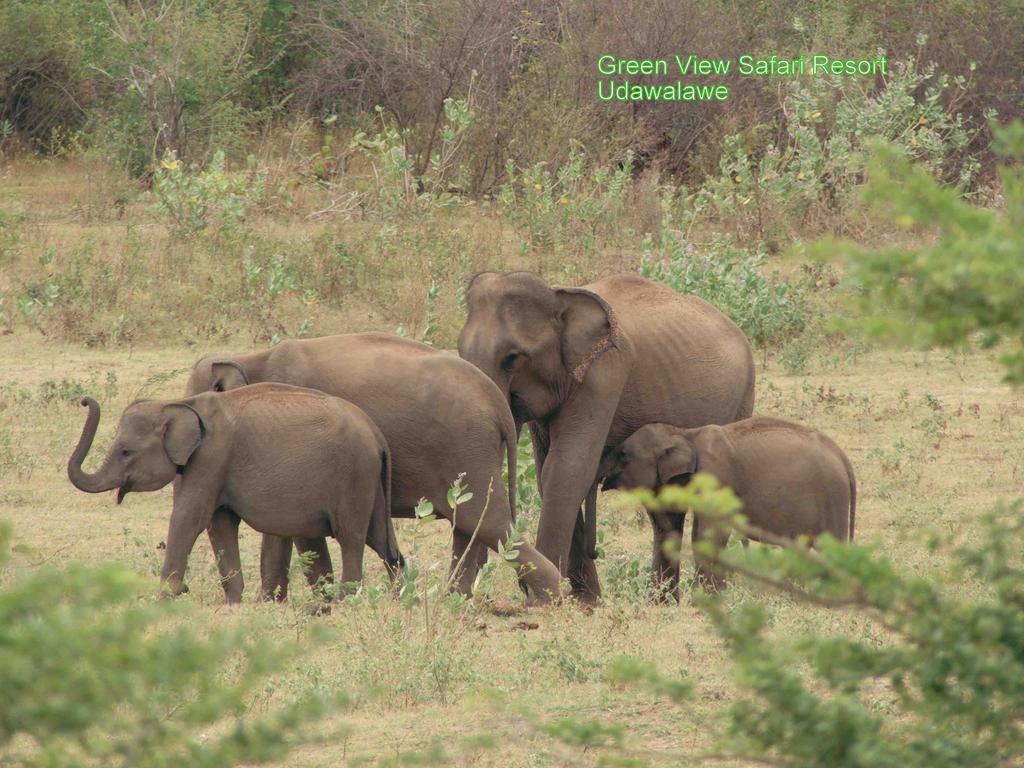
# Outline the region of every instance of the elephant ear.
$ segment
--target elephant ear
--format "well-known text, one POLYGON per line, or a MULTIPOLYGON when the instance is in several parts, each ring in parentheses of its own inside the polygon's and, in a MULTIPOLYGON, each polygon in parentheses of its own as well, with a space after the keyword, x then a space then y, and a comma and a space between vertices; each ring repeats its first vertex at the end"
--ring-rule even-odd
POLYGON ((464 293, 465 298, 468 306, 472 304, 474 287, 490 278, 501 275, 493 271, 483 271, 475 274, 470 278, 464 293))
POLYGON ((595 359, 607 350, 615 346, 618 333, 617 319, 610 306, 594 292, 580 288, 557 288, 555 292, 560 306, 562 326, 561 351, 564 365, 576 382, 582 382, 588 369, 595 359))
POLYGON ((244 368, 239 363, 229 360, 216 361, 211 364, 212 381, 211 388, 215 391, 226 391, 250 384, 244 368))
POLYGON ((184 467, 203 440, 206 430, 203 420, 199 413, 189 405, 182 403, 172 403, 165 406, 162 410, 165 420, 163 428, 163 443, 167 455, 176 466, 184 467))
POLYGON ((657 462, 657 471, 659 483, 668 484, 675 478, 694 474, 698 467, 698 454, 694 445, 685 437, 677 436, 665 450, 659 456, 657 462))

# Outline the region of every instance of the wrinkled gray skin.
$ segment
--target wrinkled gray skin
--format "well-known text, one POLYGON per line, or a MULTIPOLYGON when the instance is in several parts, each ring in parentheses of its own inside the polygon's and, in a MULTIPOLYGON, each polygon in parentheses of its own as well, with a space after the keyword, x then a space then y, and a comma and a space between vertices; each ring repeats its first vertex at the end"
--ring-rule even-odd
POLYGON ((390 516, 390 458, 385 438, 365 413, 350 403, 320 392, 275 384, 261 384, 223 395, 206 394, 175 401, 136 401, 125 410, 102 466, 94 473, 85 473, 81 466, 93 442, 100 416, 99 405, 90 397, 81 402, 90 409, 82 434, 68 465, 69 480, 79 489, 93 494, 118 488, 117 503, 129 492, 155 491, 176 480, 162 575, 165 593, 173 595, 186 591, 183 580, 189 555, 200 532, 208 529, 230 604, 241 601, 242 587, 237 532, 240 519, 262 533, 292 537, 335 537, 341 545, 343 582, 360 582, 364 547, 368 545, 383 559, 392 575, 402 562, 390 516))
POLYGON ((594 561, 598 467, 604 453, 647 423, 660 422, 690 427, 731 422, 751 415, 754 395, 754 368, 750 345, 735 323, 700 298, 676 293, 665 286, 631 275, 612 276, 580 288, 552 288, 536 275, 483 273, 473 278, 467 291, 469 315, 457 341, 460 355, 486 373, 509 401, 517 426, 529 423, 543 504, 536 548, 570 577, 575 597, 593 603, 601 593, 594 561), (586 514, 579 513, 586 500, 586 514))
MULTIPOLYGON (((602 462, 603 489, 644 487, 655 491, 666 484, 686 485, 696 471, 712 475, 724 486, 730 486, 743 503, 743 512, 749 524, 778 538, 815 537, 828 532, 840 540, 853 539, 856 498, 856 483, 852 467, 844 452, 826 435, 798 424, 768 417, 755 417, 726 425, 689 429, 654 423, 638 430, 602 462)), ((685 513, 649 512, 654 533, 652 574, 657 591, 679 598, 679 564, 678 553, 685 513)), ((697 560, 697 580, 715 589, 725 585, 722 574, 697 560)), ((726 546, 729 531, 716 531, 711 537, 718 548, 726 546)), ((695 542, 701 535, 699 520, 693 520, 692 537, 695 542)))
MULTIPOLYGON (((371 417, 386 437, 394 460, 392 515, 411 518, 420 498, 429 498, 438 514, 452 520, 446 492, 461 472, 473 498, 458 509, 454 524, 452 564, 457 589, 468 596, 480 566, 486 561, 487 548, 495 549, 505 540, 514 521, 516 436, 514 422, 500 391, 478 370, 456 356, 418 342, 383 333, 359 333, 283 342, 267 351, 239 355, 206 357, 195 366, 186 392, 225 391, 253 382, 276 381, 322 390, 355 403, 371 417), (502 465, 507 455, 509 466, 508 488, 502 487, 502 465), (469 545, 475 529, 477 539, 469 545)), ((529 544, 522 544, 517 561, 530 601, 543 601, 558 591, 559 572, 529 544)), ((261 566, 265 596, 285 596, 291 543, 264 536, 261 566)), ((310 579, 317 579, 321 569, 330 570, 330 560, 322 541, 296 540, 298 549, 317 553, 310 579)))

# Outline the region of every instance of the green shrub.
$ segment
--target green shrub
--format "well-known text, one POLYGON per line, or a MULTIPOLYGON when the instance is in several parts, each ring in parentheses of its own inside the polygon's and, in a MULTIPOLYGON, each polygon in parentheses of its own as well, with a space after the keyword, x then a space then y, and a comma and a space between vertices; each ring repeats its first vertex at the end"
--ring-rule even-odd
POLYGON ((226 2, 195 2, 148 4, 79 3, 102 13, 103 22, 84 25, 76 35, 79 51, 91 73, 99 97, 89 106, 99 144, 133 174, 143 176, 171 152, 180 160, 199 166, 210 159, 215 148, 226 149, 231 157, 238 157, 262 112, 246 102, 247 91, 256 76, 280 54, 279 47, 264 45, 262 51, 268 58, 259 62, 252 56, 255 47, 274 31, 252 23, 265 12, 268 0, 230 0, 226 2))
MULTIPOLYGON (((813 550, 777 539, 778 547, 713 549, 708 540, 694 543, 696 552, 729 571, 813 605, 855 612, 867 627, 860 637, 841 634, 782 635, 772 630, 769 611, 756 600, 731 607, 723 596, 703 597, 698 601, 728 645, 741 695, 729 706, 712 755, 714 759, 788 766, 944 767, 1012 765, 1024 751, 1024 581, 1024 504, 996 507, 977 523, 982 536, 970 543, 932 538, 931 547, 950 554, 946 577, 936 580, 901 571, 871 546, 842 543, 825 535, 813 550), (958 588, 967 579, 972 585, 971 596, 960 597, 958 588)), ((654 752, 640 749, 612 724, 572 716, 541 724, 545 733, 569 746, 600 750, 607 764, 658 765, 670 761, 701 764, 706 756, 663 747, 654 752)), ((736 497, 707 476, 698 474, 688 487, 667 486, 657 495, 638 491, 638 499, 655 506, 692 509, 702 516, 709 534, 716 526, 745 527, 736 497)), ((650 663, 626 657, 610 665, 606 678, 612 685, 633 684, 657 697, 664 717, 676 706, 682 718, 692 697, 701 695, 686 676, 661 672, 650 663)))
POLYGON ((371 137, 363 131, 357 131, 349 144, 349 151, 361 155, 370 162, 374 174, 364 185, 362 197, 366 206, 382 214, 409 212, 425 213, 437 209, 452 209, 460 204, 459 194, 466 185, 465 170, 461 158, 461 151, 466 134, 473 122, 473 111, 469 101, 447 98, 444 102, 443 112, 437 128, 440 140, 438 150, 431 153, 425 167, 420 168, 415 157, 408 150, 408 131, 400 131, 384 118, 384 110, 378 106, 375 111, 382 122, 382 129, 371 137))
POLYGON ((193 628, 192 622, 168 622, 186 611, 186 607, 144 599, 144 585, 118 566, 45 568, 27 573, 10 567, 10 529, 0 528, 0 689, 0 758, 6 765, 55 767, 97 764, 116 766, 219 766, 279 761, 294 745, 314 740, 307 728, 329 710, 332 700, 302 696, 268 717, 246 715, 253 696, 290 656, 282 646, 260 639, 264 634, 247 625, 207 632, 193 628))
POLYGON ((106 12, 100 2, 75 0, 50 0, 46 2, 31 0, 6 0, 0 7, 0 140, 14 136, 35 142, 36 147, 50 153, 59 151, 62 140, 83 128, 89 116, 83 108, 94 94, 90 81, 97 73, 90 71, 80 50, 81 32, 103 23, 106 12))
POLYGON ((523 429, 520 435, 517 448, 517 501, 519 512, 528 516, 539 514, 541 507, 541 499, 537 481, 537 468, 532 443, 528 429, 523 429))
POLYGON ((996 509, 979 523, 982 533, 980 542, 953 547, 947 582, 957 584, 968 578, 980 586, 979 598, 953 598, 944 584, 902 572, 867 548, 824 541, 817 556, 798 549, 762 550, 743 569, 769 581, 790 580, 799 596, 830 606, 854 609, 874 628, 867 637, 813 636, 783 640, 768 638, 768 614, 761 605, 750 604, 731 614, 714 602, 708 611, 720 633, 729 641, 739 680, 749 694, 730 707, 727 740, 737 752, 781 759, 785 764, 809 766, 996 766, 1012 764, 1024 750, 1024 728, 1018 716, 1024 706, 1024 568, 1021 562, 1024 527, 1020 504, 996 509))
POLYGON ((173 234, 184 236, 193 235, 213 225, 222 228, 230 228, 243 221, 251 208, 262 201, 265 187, 266 172, 255 168, 255 160, 250 157, 248 172, 230 172, 225 170, 225 154, 217 149, 207 169, 199 171, 188 172, 172 151, 167 152, 154 174, 152 192, 155 201, 150 210, 164 221, 173 234))
POLYGON ((773 247, 813 223, 812 219, 846 210, 864 179, 873 139, 888 140, 937 178, 956 184, 961 191, 969 189, 980 167, 976 158, 965 151, 975 136, 953 110, 965 95, 965 80, 938 74, 932 66, 920 72, 912 59, 890 63, 891 72, 883 88, 873 93, 855 79, 840 77, 789 80, 782 103, 785 120, 781 125, 763 124, 725 139, 717 176, 710 176, 688 203, 683 219, 683 231, 688 233, 697 222, 711 220, 741 233, 748 241, 772 243, 773 247))
POLYGON ((902 149, 889 145, 876 145, 865 195, 877 215, 905 230, 931 236, 914 240, 921 245, 895 245, 873 248, 846 242, 825 242, 817 249, 823 257, 839 254, 849 262, 853 278, 862 286, 861 308, 872 331, 928 347, 934 345, 962 348, 977 339, 987 348, 1009 339, 1004 361, 1010 381, 1024 383, 1024 315, 1020 296, 1024 295, 1024 272, 1021 268, 1021 255, 1024 251, 1024 170, 1024 124, 1018 123, 997 132, 1000 151, 1008 162, 1000 171, 1002 205, 983 208, 965 202, 955 188, 943 187, 932 175, 914 165, 902 149))
POLYGON ((814 318, 807 280, 785 283, 777 274, 764 275, 766 255, 763 249, 749 252, 735 245, 731 238, 718 239, 707 250, 701 251, 670 230, 658 248, 650 237, 644 241, 640 275, 663 283, 680 293, 700 296, 730 317, 754 344, 766 351, 802 334, 814 318))
POLYGON ((594 250, 598 234, 612 234, 617 224, 616 219, 632 186, 633 156, 628 152, 622 164, 614 170, 600 167, 589 168, 584 153, 573 147, 566 162, 553 172, 546 168, 546 163, 540 161, 529 168, 520 168, 510 159, 506 165, 505 182, 501 185, 498 200, 502 212, 519 231, 528 247, 550 247, 590 253, 594 250))

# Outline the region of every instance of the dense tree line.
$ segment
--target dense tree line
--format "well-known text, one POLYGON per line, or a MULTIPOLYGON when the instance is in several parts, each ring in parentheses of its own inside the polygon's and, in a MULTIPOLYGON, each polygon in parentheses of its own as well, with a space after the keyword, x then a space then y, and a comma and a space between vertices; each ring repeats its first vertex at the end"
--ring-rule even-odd
MULTIPOLYGON (((777 79, 734 78, 729 102, 605 104, 596 98, 597 60, 602 53, 641 59, 691 53, 726 58, 749 52, 794 56, 814 49, 836 56, 873 56, 883 49, 891 60, 914 59, 920 67, 934 61, 939 72, 964 79, 966 97, 956 106, 970 126, 984 128, 989 107, 1004 120, 1024 115, 1024 6, 1014 0, 967 4, 954 0, 935 1, 691 0, 586 0, 490 2, 486 0, 224 0, 5 0, 0 5, 0 137, 5 147, 52 153, 73 145, 98 147, 136 174, 146 174, 168 149, 187 162, 204 164, 218 148, 242 158, 255 139, 309 120, 354 132, 384 118, 401 132, 406 152, 421 173, 439 147, 446 98, 470 101, 476 117, 465 147, 470 192, 490 193, 502 179, 506 163, 564 162, 567 146, 579 146, 593 158, 617 160, 632 149, 637 170, 653 162, 679 178, 693 181, 718 168, 722 137, 758 124, 786 130, 777 79)), ((988 132, 982 129, 969 150, 987 152, 988 132)), ((880 76, 861 87, 883 88, 880 76)))

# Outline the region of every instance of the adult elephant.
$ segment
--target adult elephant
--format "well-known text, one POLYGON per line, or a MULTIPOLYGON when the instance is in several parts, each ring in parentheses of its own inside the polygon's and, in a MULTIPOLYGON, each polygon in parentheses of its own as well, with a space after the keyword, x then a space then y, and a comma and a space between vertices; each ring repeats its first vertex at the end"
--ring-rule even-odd
POLYGON ((731 320, 699 297, 679 294, 665 286, 633 275, 612 276, 579 288, 554 288, 532 273, 516 272, 508 274, 482 273, 473 278, 467 290, 468 316, 458 340, 459 354, 485 372, 508 399, 517 427, 528 422, 535 452, 542 505, 536 548, 570 577, 574 596, 592 603, 601 595, 588 528, 595 527, 597 472, 603 454, 646 424, 658 422, 687 427, 729 423, 752 415, 755 377, 751 348, 743 333, 731 320), (586 517, 579 511, 586 500, 586 517))
MULTIPOLYGON (((454 521, 452 564, 458 589, 468 595, 479 566, 486 558, 486 548, 496 549, 508 536, 515 517, 516 436, 514 423, 501 391, 479 371, 456 356, 418 342, 383 333, 357 333, 283 342, 269 350, 244 355, 207 357, 196 364, 187 386, 187 395, 210 390, 224 391, 259 382, 279 382, 319 390, 350 401, 367 413, 384 434, 392 454, 392 517, 411 517, 420 498, 430 499, 436 512, 452 521, 453 511, 447 502, 447 490, 460 474, 474 497, 457 508, 454 521), (502 482, 502 463, 508 455, 509 475, 507 491, 502 482)), ((525 542, 517 547, 521 579, 531 601, 545 601, 558 592, 560 577, 555 566, 525 542)), ((261 559, 264 595, 285 594, 292 542, 265 535, 261 559)), ((312 550, 317 554, 311 579, 331 573, 331 564, 324 540, 295 540, 300 550, 312 550)))

